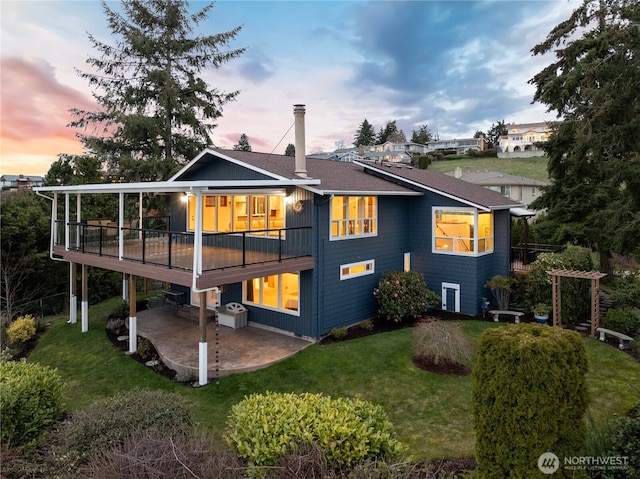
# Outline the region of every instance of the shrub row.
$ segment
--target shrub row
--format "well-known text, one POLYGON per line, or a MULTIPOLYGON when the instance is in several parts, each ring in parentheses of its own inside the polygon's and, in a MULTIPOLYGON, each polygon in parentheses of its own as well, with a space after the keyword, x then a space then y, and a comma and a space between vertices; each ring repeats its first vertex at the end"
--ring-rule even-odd
POLYGON ((339 398, 335 399, 321 394, 302 393, 298 394, 267 393, 263 394, 253 394, 232 407, 225 438, 228 444, 236 449, 239 456, 246 459, 251 466, 274 466, 284 457, 311 445, 317 445, 331 466, 349 466, 371 458, 383 459, 396 457, 402 449, 391 424, 381 406, 356 399, 339 398))

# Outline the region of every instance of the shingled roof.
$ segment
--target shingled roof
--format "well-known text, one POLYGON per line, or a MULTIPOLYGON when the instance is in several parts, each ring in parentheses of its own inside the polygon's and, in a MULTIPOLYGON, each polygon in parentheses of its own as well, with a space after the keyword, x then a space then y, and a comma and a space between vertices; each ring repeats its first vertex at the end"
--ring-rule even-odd
POLYGON ((430 191, 459 200, 472 205, 488 209, 505 209, 524 206, 520 203, 505 197, 501 194, 488 189, 482 186, 473 184, 432 170, 414 168, 392 164, 370 164, 360 163, 364 169, 391 179, 403 182, 408 185, 430 191))
MULTIPOLYGON (((320 184, 305 187, 321 195, 332 194, 359 194, 398 195, 418 195, 428 191, 452 198, 467 204, 485 209, 506 209, 523 205, 486 188, 430 170, 422 170, 405 165, 386 163, 382 164, 370 162, 343 162, 306 157, 307 177, 320 180, 320 184)), ((295 158, 283 155, 222 149, 208 149, 209 154, 227 158, 276 178, 292 180, 301 178, 294 173, 295 167, 295 158)), ((197 158, 181 171, 183 171, 196 166, 197 158)))

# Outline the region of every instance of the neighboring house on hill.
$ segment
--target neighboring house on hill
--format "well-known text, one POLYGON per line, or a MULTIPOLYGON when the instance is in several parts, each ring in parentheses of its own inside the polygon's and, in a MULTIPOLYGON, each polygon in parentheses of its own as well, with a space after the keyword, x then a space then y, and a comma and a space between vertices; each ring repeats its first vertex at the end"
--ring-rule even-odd
POLYGON ((43 178, 40 176, 26 176, 21 174, 19 175, 4 175, 0 176, 0 187, 4 189, 5 188, 31 188, 43 185, 43 178))
MULTIPOLYGON (((382 274, 395 270, 414 270, 423 274, 429 288, 443 296, 439 308, 474 315, 483 312, 483 298, 490 294, 484 285, 491 276, 510 274, 510 209, 523 206, 495 192, 431 170, 423 170, 400 164, 364 162, 342 162, 305 158, 304 133, 296 133, 296 157, 232 150, 206 149, 168 181, 158 182, 45 187, 37 190, 52 195, 54 220, 52 254, 73 264, 94 266, 131 275, 168 281, 186 304, 200 304, 209 291, 222 291, 221 303, 238 302, 247 307, 250 324, 316 340, 336 329, 377 316, 377 305, 373 292, 382 274), (140 218, 124 218, 125 202, 135 202, 142 193, 162 194, 170 196, 171 231, 139 230, 140 218), (120 213, 114 224, 99 224, 82 216, 82 205, 76 210, 75 197, 83 199, 89 194, 118 194, 120 213)), ((304 110, 296 106, 296 126, 304 132, 304 110)), ((82 306, 83 329, 88 307, 82 306)), ((135 326, 135 312, 129 321, 135 326)))
POLYGON ((462 139, 438 140, 433 140, 428 143, 426 152, 434 152, 438 151, 447 152, 455 152, 455 154, 465 154, 470 149, 478 151, 482 151, 486 149, 486 143, 484 138, 464 138, 462 139))
POLYGON ((447 173, 450 175, 468 182, 479 185, 497 192, 508 198, 524 204, 526 208, 531 203, 541 194, 541 187, 546 186, 547 183, 528 178, 520 177, 500 172, 492 171, 463 171, 459 167, 452 173, 447 173))
POLYGON ((500 137, 499 139, 498 158, 519 158, 539 156, 544 156, 546 152, 536 145, 536 143, 547 141, 551 133, 549 126, 546 122, 539 122, 535 123, 515 124, 507 124, 508 134, 500 137))
MULTIPOLYGON (((345 149, 336 150, 330 159, 342 161, 359 161, 366 160, 380 163, 384 162, 410 164, 414 155, 422 155, 426 153, 426 145, 411 142, 397 143, 389 141, 378 145, 361 146, 345 149)), ((310 155, 313 157, 319 157, 315 155, 310 155)))

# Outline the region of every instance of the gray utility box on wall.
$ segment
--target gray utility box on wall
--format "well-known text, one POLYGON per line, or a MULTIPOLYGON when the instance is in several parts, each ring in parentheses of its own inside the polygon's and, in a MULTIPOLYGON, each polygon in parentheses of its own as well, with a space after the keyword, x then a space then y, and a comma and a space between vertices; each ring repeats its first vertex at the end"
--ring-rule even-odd
POLYGON ((236 329, 247 326, 248 320, 248 309, 239 303, 231 302, 218 309, 218 324, 236 329))

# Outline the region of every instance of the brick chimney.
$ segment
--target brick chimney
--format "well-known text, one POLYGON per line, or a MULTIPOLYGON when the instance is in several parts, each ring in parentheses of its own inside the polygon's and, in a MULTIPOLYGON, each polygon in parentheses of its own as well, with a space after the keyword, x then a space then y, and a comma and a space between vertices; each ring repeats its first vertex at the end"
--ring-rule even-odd
POLYGON ((296 104, 294 107, 295 129, 295 174, 302 177, 307 177, 306 164, 305 128, 305 105, 301 104, 296 104))

